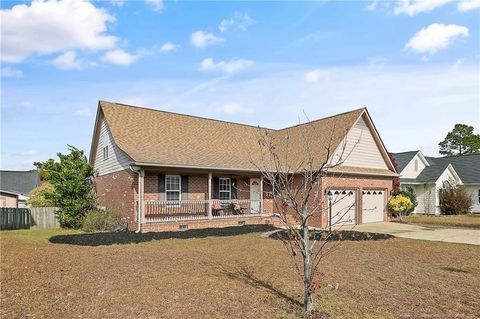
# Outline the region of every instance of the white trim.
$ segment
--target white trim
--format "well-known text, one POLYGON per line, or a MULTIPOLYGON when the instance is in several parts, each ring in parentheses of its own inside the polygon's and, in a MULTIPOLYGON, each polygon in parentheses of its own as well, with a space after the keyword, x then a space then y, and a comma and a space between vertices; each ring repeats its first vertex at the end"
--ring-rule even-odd
POLYGON ((445 171, 449 170, 450 172, 458 182, 459 185, 463 185, 463 183, 459 176, 452 165, 453 164, 449 164, 444 171, 440 175, 440 177, 434 182, 437 183, 440 179, 440 178, 443 174, 445 171))

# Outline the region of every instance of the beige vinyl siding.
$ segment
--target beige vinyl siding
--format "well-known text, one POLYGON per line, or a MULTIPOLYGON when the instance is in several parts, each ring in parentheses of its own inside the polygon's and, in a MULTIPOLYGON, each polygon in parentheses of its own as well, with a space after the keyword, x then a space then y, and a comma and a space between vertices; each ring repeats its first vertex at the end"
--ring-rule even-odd
POLYGON ((360 167, 371 168, 388 169, 388 167, 370 130, 362 117, 360 117, 356 124, 350 131, 343 142, 338 147, 333 158, 333 164, 341 163, 342 166, 360 167))
POLYGON ((132 161, 123 151, 118 148, 114 142, 111 134, 107 124, 104 119, 101 124, 100 131, 98 138, 97 148, 96 153, 94 166, 97 171, 99 176, 105 175, 111 173, 127 169, 132 161), (108 158, 104 159, 103 149, 105 140, 104 138, 105 134, 108 134, 108 158))
POLYGON ((404 168, 400 173, 402 178, 415 178, 424 170, 426 166, 422 160, 421 159, 418 153, 412 158, 412 159, 404 168), (414 164, 417 163, 417 165, 414 164))

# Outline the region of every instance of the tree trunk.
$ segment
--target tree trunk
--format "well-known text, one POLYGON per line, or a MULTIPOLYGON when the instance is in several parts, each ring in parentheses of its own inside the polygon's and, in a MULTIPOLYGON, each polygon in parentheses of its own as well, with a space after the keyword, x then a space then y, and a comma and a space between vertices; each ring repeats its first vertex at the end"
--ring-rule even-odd
POLYGON ((312 267, 310 258, 311 254, 309 240, 309 235, 308 224, 306 221, 308 216, 308 212, 306 208, 304 208, 303 217, 303 224, 302 222, 304 252, 305 252, 303 257, 304 265, 304 308, 306 312, 310 312, 313 310, 313 306, 312 289, 311 290, 312 282, 312 267))

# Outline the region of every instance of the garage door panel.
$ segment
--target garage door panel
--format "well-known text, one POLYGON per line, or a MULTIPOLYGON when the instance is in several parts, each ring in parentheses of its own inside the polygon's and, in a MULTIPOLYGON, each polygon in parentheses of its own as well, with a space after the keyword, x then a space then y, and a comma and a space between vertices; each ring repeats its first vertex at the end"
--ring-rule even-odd
POLYGON ((380 222, 384 221, 385 203, 386 190, 381 190, 365 189, 362 193, 362 223, 380 222))
POLYGON ((334 189, 330 191, 332 195, 331 224, 333 226, 340 226, 346 224, 355 224, 356 200, 356 194, 355 190, 344 190, 334 189))

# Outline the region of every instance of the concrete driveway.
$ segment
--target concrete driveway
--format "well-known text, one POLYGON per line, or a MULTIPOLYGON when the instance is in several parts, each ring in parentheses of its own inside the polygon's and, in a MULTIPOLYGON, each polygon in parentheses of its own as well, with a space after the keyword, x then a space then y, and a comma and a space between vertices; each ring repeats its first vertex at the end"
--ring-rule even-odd
POLYGON ((443 228, 437 228, 414 225, 404 224, 389 222, 381 222, 379 223, 369 223, 355 226, 353 230, 358 231, 380 233, 389 234, 398 237, 425 240, 467 244, 480 245, 480 229, 443 228))

